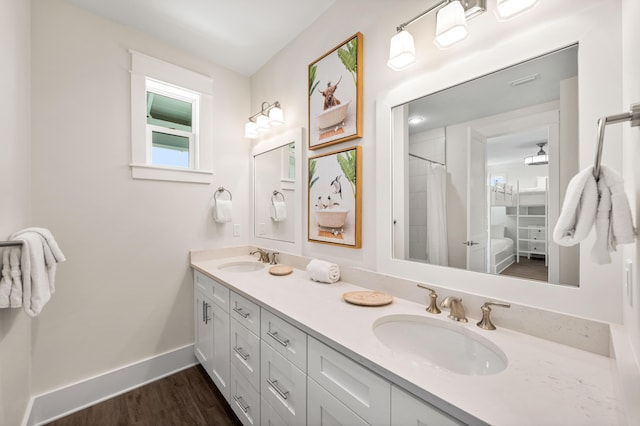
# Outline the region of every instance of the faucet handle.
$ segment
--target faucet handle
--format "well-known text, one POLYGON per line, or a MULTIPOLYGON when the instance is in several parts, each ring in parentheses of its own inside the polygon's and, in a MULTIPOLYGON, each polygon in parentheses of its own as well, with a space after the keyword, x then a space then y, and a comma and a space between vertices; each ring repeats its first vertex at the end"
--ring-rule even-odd
POLYGON ((279 256, 279 252, 272 252, 271 255, 270 265, 274 265, 278 264, 277 257, 278 254, 279 256))
POLYGON ((428 307, 426 309, 427 312, 434 314, 439 314, 442 312, 441 311, 437 305, 437 293, 432 289, 428 287, 419 284, 416 286, 427 290, 431 293, 429 295, 430 299, 430 303, 428 307))
POLYGON ((506 304, 493 302, 485 302, 481 308, 483 315, 481 321, 478 322, 477 325, 479 327, 486 330, 495 330, 496 328, 492 322, 490 318, 491 306, 497 306, 506 308, 510 308, 510 304, 506 304))

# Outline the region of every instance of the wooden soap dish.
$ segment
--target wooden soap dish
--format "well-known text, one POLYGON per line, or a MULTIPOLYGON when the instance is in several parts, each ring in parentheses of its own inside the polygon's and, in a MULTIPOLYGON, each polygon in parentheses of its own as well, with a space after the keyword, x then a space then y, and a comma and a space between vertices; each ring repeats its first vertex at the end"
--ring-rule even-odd
POLYGON ((269 268, 269 273, 273 275, 280 276, 288 275, 289 274, 293 272, 293 271, 292 267, 285 265, 276 265, 269 268))
POLYGON ((348 292, 343 294, 344 300, 352 304, 363 306, 382 306, 390 304, 393 300, 393 296, 389 294, 383 292, 369 291, 356 291, 354 292, 348 292))

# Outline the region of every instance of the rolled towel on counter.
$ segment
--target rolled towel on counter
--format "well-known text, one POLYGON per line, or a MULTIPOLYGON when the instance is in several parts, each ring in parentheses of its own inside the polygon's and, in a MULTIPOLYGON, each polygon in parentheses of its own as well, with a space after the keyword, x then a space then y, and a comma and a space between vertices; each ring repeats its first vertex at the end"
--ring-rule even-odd
POLYGON ((340 273, 339 266, 336 264, 321 260, 317 259, 312 259, 308 264, 306 268, 307 273, 310 278, 315 281, 320 282, 329 283, 333 283, 337 282, 340 278, 340 273))

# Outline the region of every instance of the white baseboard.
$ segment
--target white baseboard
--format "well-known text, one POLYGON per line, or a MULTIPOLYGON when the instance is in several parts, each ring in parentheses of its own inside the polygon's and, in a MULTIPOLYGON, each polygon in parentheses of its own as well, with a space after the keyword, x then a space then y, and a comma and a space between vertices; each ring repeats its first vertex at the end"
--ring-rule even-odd
POLYGON ((42 425, 108 399, 197 364, 193 345, 188 345, 135 363, 50 392, 33 397, 30 406, 30 410, 26 416, 24 424, 28 426, 35 426, 42 425))

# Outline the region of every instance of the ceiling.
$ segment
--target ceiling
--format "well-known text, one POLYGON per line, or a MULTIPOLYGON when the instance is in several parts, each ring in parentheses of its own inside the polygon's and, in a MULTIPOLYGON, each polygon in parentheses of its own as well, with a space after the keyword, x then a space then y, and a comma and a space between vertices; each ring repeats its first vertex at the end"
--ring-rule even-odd
MULTIPOLYGON (((422 122, 408 127, 411 134, 455 124, 461 123, 559 99, 560 95, 560 81, 578 75, 578 46, 572 46, 522 63, 409 102, 409 118, 419 116, 425 118, 422 122), (519 80, 524 84, 512 84, 519 80)), ((487 152, 489 161, 492 165, 504 164, 520 161, 526 156, 537 154, 539 147, 535 143, 547 141, 547 128, 537 128, 515 134, 506 135, 488 140, 487 152)))
POLYGON ((331 6, 337 0, 271 0, 267 1, 243 0, 65 0, 68 2, 91 12, 148 34, 178 48, 187 51, 244 75, 249 76, 253 74, 278 52, 293 40, 331 6))

